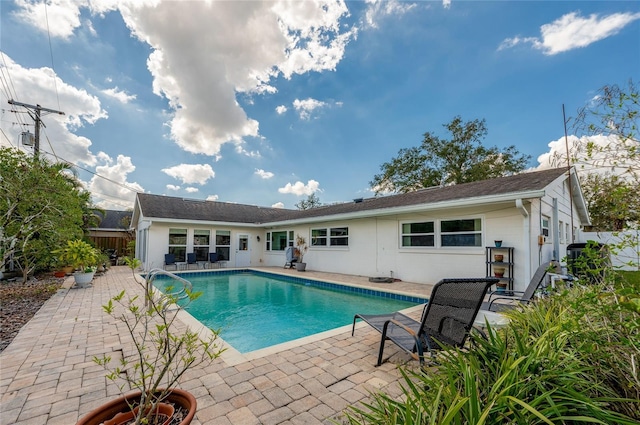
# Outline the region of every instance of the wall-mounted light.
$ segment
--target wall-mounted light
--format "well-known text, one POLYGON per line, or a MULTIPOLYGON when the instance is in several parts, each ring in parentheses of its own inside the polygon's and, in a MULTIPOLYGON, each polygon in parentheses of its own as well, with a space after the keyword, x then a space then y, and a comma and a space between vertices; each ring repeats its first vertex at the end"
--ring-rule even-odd
POLYGON ((259 243, 260 239, 260 236, 257 236, 257 240, 259 243))

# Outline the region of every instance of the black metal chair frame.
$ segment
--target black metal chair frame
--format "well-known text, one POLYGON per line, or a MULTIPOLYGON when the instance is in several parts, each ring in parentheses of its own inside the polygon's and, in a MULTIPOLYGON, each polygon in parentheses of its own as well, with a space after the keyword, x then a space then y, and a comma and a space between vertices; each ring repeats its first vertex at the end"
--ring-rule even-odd
POLYGON ((496 312, 504 311, 515 307, 521 304, 527 304, 533 300, 537 291, 544 285, 547 275, 550 271, 555 274, 560 274, 562 270, 559 262, 555 261, 550 261, 542 264, 538 267, 525 291, 510 291, 509 296, 504 292, 495 291, 490 293, 487 301, 483 303, 481 309, 496 312), (502 301, 508 301, 507 303, 502 301))
POLYGON ((377 366, 382 364, 385 342, 389 340, 408 353, 423 365, 425 350, 433 356, 435 351, 445 346, 463 347, 473 325, 488 288, 498 282, 498 278, 458 278, 456 279, 443 279, 435 285, 429 298, 429 302, 424 307, 421 320, 417 321, 399 312, 388 314, 377 315, 355 314, 353 323, 352 334, 354 334, 356 322, 359 318, 381 333, 381 338, 377 362, 377 366))

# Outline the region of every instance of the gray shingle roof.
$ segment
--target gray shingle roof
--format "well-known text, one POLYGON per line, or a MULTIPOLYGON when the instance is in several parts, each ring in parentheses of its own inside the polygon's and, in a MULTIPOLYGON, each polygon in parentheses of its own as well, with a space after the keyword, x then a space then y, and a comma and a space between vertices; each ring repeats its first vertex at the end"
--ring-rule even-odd
POLYGON ((108 210, 104 210, 106 214, 97 213, 101 218, 100 224, 98 226, 99 229, 120 229, 127 230, 130 220, 125 226, 122 222, 123 218, 127 217, 131 218, 132 212, 130 211, 108 210))
POLYGON ((427 204, 520 193, 542 190, 551 183, 566 172, 566 168, 557 168, 480 181, 449 186, 428 188, 404 194, 367 198, 359 202, 349 202, 323 206, 307 210, 293 210, 211 201, 205 201, 139 193, 138 200, 143 215, 148 217, 189 220, 198 220, 255 224, 262 224, 296 219, 315 218, 385 209, 427 204))

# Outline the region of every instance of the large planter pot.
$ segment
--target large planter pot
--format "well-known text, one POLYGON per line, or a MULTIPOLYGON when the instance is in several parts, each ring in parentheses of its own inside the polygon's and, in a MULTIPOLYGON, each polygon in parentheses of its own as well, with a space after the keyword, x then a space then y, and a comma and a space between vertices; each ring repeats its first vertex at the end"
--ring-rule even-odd
POLYGON ((298 271, 305 271, 306 269, 306 263, 302 262, 304 263, 295 263, 297 272, 298 271))
MULTIPOLYGON (((140 398, 141 392, 137 391, 114 400, 95 409, 80 419, 75 425, 98 425, 110 420, 120 413, 130 412, 131 410, 128 403, 133 403, 140 398)), ((187 425, 191 423, 195 415, 197 404, 195 397, 190 393, 186 391, 174 388, 164 402, 174 405, 176 411, 181 408, 187 411, 179 425, 187 425)))
POLYGON ((76 286, 82 288, 84 288, 88 286, 91 282, 93 278, 95 273, 93 272, 89 273, 81 272, 77 272, 73 275, 74 277, 76 286))

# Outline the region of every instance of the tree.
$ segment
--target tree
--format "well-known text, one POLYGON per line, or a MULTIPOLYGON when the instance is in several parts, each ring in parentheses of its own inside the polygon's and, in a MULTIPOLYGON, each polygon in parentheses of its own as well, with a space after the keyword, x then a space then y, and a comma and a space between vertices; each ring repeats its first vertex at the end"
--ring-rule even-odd
POLYGON ((302 200, 294 205, 300 210, 305 210, 322 206, 322 204, 320 200, 315 194, 316 193, 312 193, 312 194, 308 196, 306 200, 302 200))
POLYGON ((370 184, 377 194, 383 192, 397 192, 404 193, 432 186, 457 184, 493 178, 521 172, 531 157, 523 155, 512 145, 502 150, 497 147, 486 147, 481 143, 487 134, 485 119, 463 122, 460 116, 456 116, 450 123, 443 125, 452 136, 450 140, 442 138, 431 132, 425 133, 421 146, 401 149, 396 157, 380 166, 382 173, 375 175, 370 184))
POLYGON ((636 227, 640 222, 640 192, 640 144, 638 138, 638 128, 640 116, 640 88, 630 79, 625 87, 616 84, 603 86, 587 105, 580 108, 573 122, 573 130, 582 137, 575 138, 568 152, 557 152, 553 160, 556 165, 565 164, 569 162, 579 170, 580 181, 585 194, 594 227, 600 230, 622 230, 629 227, 636 227))
POLYGON ((20 151, 12 148, 0 148, 0 226, 1 231, 0 245, 2 254, 0 270, 9 265, 19 269, 26 281, 27 276, 39 267, 49 267, 55 262, 53 251, 68 240, 82 237, 83 212, 88 204, 90 197, 89 193, 81 189, 77 180, 68 173, 68 165, 60 163, 53 164, 40 157, 31 157, 20 151))

